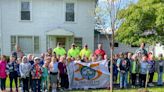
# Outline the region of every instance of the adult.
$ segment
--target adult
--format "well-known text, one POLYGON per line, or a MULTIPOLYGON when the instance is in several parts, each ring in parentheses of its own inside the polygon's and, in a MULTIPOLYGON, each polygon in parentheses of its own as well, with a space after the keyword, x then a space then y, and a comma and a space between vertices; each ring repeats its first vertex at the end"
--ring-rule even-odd
POLYGON ((73 43, 71 47, 72 48, 68 50, 68 54, 66 54, 70 57, 76 58, 79 54, 79 52, 76 48, 76 45, 73 43))
POLYGON ((98 49, 95 50, 94 55, 98 56, 102 56, 100 57, 104 60, 105 51, 101 48, 103 47, 102 44, 98 44, 98 49))
POLYGON ((136 50, 136 54, 140 53, 142 55, 147 55, 148 54, 146 49, 145 48, 145 43, 141 43, 140 48, 136 50))
POLYGON ((47 55, 51 57, 52 57, 52 53, 53 55, 52 51, 53 53, 52 48, 48 48, 47 51, 47 55))
POLYGON ((13 50, 12 55, 16 57, 17 58, 15 59, 20 58, 22 59, 24 55, 24 54, 19 45, 15 45, 16 52, 15 50, 14 52, 13 50))
POLYGON ((54 54, 55 52, 57 56, 64 56, 66 53, 65 49, 63 48, 60 42, 56 45, 58 46, 53 50, 54 54))
POLYGON ((83 60, 83 57, 87 57, 89 60, 89 58, 91 54, 91 50, 89 49, 87 44, 85 44, 83 49, 80 51, 80 55, 83 60))
POLYGON ((50 56, 46 56, 45 53, 41 53, 40 58, 40 63, 39 63, 42 67, 44 65, 44 61, 45 57, 49 57, 50 56))

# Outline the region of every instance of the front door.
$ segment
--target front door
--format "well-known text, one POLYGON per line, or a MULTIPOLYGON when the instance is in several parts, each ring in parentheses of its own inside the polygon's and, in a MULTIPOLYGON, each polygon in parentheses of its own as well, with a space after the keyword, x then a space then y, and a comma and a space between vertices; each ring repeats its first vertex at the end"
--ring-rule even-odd
POLYGON ((64 37, 57 37, 56 40, 56 44, 60 42, 62 46, 62 47, 66 49, 66 38, 64 37))

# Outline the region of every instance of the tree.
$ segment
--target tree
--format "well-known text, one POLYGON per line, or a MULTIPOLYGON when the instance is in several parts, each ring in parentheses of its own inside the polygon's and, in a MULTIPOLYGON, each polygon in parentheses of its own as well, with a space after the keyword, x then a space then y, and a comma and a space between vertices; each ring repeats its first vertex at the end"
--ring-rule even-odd
POLYGON ((156 44, 157 42, 160 43, 164 44, 164 7, 164 0, 139 0, 136 4, 132 4, 127 8, 120 10, 118 16, 119 20, 122 20, 122 22, 117 31, 115 37, 116 35, 116 39, 121 42, 127 44, 135 45, 139 45, 142 41, 143 42, 150 44, 156 44))
POLYGON ((110 48, 111 57, 110 62, 111 60, 110 65, 110 91, 112 92, 113 90, 113 60, 114 44, 114 38, 115 40, 114 35, 115 31, 117 28, 121 20, 118 20, 117 15, 118 15, 118 11, 122 8, 124 7, 120 5, 124 5, 121 3, 125 3, 122 1, 128 1, 126 0, 104 0, 105 4, 104 2, 105 5, 103 7, 99 6, 98 5, 95 11, 96 13, 96 27, 98 30, 99 28, 101 32, 105 33, 105 35, 107 39, 110 43, 110 47, 109 50, 110 48), (111 37, 111 41, 108 33, 109 32, 113 33, 112 34, 111 37), (109 28, 111 30, 106 30, 109 28))

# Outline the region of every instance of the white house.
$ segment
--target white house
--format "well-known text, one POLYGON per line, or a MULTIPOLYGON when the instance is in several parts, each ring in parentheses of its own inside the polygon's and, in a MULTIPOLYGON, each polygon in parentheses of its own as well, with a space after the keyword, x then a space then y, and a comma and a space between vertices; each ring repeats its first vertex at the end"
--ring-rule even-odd
MULTIPOLYGON (((109 47, 110 49, 110 44, 108 43, 110 43, 107 39, 104 32, 100 32, 95 30, 94 41, 94 48, 97 49, 97 44, 99 43, 103 44, 103 47, 107 54, 110 55, 110 51, 109 47)), ((114 54, 117 54, 121 52, 130 52, 135 53, 136 49, 140 48, 138 47, 140 46, 126 45, 117 41, 115 41, 114 45, 115 49, 114 50, 114 54)), ((164 56, 164 46, 160 45, 161 44, 157 44, 154 46, 150 46, 146 45, 146 50, 150 52, 153 52, 154 55, 157 56, 160 54, 163 54, 164 56)), ((111 37, 112 33, 111 32, 107 32, 107 34, 109 35, 109 39, 111 42, 111 37)))
MULTIPOLYGON (((109 35, 109 39, 110 41, 107 40, 105 33, 97 31, 95 31, 95 36, 94 34, 95 37, 94 42, 95 46, 94 44, 95 48, 94 46, 95 50, 97 48, 97 44, 99 43, 103 44, 103 47, 106 52, 106 54, 110 55, 110 48, 109 50, 110 46, 111 37, 112 33, 110 32, 106 33, 109 35)), ((114 54, 117 54, 121 52, 130 52, 135 53, 136 49, 140 48, 138 46, 126 45, 122 43, 115 41, 114 46, 115 50, 114 48, 114 54)))
POLYGON ((96 4, 96 0, 0 0, 0 28, 2 43, 1 49, 3 54, 9 55, 14 49, 15 44, 18 44, 26 54, 29 53, 38 54, 42 52, 45 52, 47 48, 55 48, 57 43, 60 41, 67 51, 70 47, 70 44, 74 42, 79 46, 81 47, 86 42, 91 50, 94 50, 94 12, 93 14, 96 4))

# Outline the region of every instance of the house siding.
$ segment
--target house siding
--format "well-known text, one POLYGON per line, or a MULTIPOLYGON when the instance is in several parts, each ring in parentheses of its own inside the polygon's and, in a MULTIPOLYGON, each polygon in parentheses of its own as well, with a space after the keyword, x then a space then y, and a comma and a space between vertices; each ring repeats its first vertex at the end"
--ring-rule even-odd
MULTIPOLYGON (((110 53, 110 48, 109 44, 111 41, 111 37, 109 37, 110 39, 110 41, 108 41, 105 35, 101 35, 101 33, 99 37, 100 37, 98 42, 98 35, 99 34, 95 35, 95 45, 94 49, 97 49, 97 44, 99 43, 103 44, 103 48, 106 52, 106 53, 109 57, 110 53)), ((131 47, 130 45, 126 45, 118 42, 118 47, 115 47, 114 50, 114 54, 117 54, 121 52, 130 52, 135 53, 135 52, 138 47, 131 47)))
POLYGON ((1 20, 3 24, 2 30, 3 35, 3 54, 5 54, 9 55, 11 50, 11 48, 10 39, 11 35, 18 35, 23 36, 23 35, 27 36, 31 36, 35 35, 40 37, 40 51, 45 53, 46 49, 46 31, 52 30, 58 27, 60 27, 66 29, 66 30, 74 32, 76 38, 77 37, 82 37, 83 39, 83 43, 88 43, 89 48, 94 49, 94 17, 93 13, 95 6, 95 1, 93 0, 70 0, 77 2, 77 10, 75 11, 77 14, 76 19, 77 19, 75 23, 66 23, 64 13, 65 13, 64 4, 66 0, 32 0, 32 20, 30 21, 20 21, 20 8, 19 1, 21 0, 0 0, 1 4, 2 12, 1 10, 3 20, 1 20))

